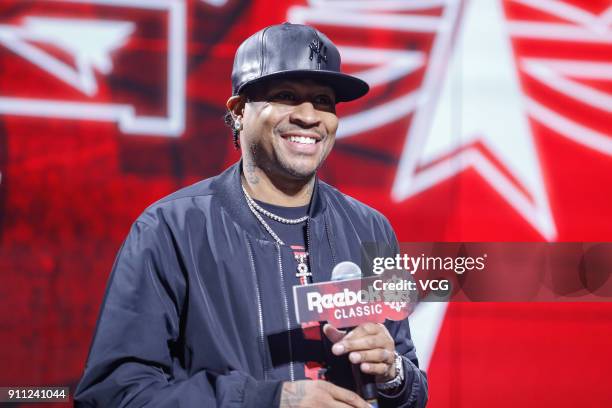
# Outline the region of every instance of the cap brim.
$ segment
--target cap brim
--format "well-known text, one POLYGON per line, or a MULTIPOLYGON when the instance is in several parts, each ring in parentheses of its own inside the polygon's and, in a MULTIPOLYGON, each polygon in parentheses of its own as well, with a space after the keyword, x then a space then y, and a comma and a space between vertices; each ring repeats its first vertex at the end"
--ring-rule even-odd
POLYGON ((267 81, 273 79, 282 79, 286 78, 293 79, 309 79, 326 84, 334 89, 336 97, 336 102, 348 102, 359 98, 365 95, 369 90, 369 85, 364 81, 356 77, 346 74, 333 71, 317 70, 292 70, 290 71, 279 71, 256 78, 241 85, 237 92, 239 93, 250 85, 267 81))

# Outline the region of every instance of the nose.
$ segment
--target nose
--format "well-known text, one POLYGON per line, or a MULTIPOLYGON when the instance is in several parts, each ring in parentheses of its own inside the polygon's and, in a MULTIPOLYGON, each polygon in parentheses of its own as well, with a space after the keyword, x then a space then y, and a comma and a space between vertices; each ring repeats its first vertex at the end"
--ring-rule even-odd
POLYGON ((317 127, 320 123, 321 120, 316 109, 310 101, 303 101, 303 102, 295 106, 291 113, 290 118, 290 122, 304 128, 308 128, 317 127))

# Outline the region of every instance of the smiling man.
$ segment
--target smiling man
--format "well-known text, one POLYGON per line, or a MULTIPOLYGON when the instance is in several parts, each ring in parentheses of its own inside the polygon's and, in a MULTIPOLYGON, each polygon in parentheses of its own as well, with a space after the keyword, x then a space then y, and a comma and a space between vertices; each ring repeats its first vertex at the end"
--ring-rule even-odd
POLYGON ((285 23, 264 29, 245 40, 236 53, 232 75, 233 94, 228 101, 227 123, 232 127, 236 147, 241 149, 242 159, 221 174, 181 190, 153 204, 136 220, 115 261, 85 371, 75 395, 76 405, 112 407, 134 406, 187 407, 365 407, 369 406, 357 393, 353 371, 374 376, 380 407, 424 407, 427 400, 427 380, 418 365, 407 321, 363 324, 347 333, 327 324, 298 325, 293 312, 292 286, 330 280, 332 268, 341 261, 361 262, 362 242, 383 242, 397 249, 395 234, 384 216, 318 179, 316 173, 333 147, 338 123, 335 103, 355 100, 369 91, 366 82, 340 72, 340 52, 323 33, 310 27, 285 23))

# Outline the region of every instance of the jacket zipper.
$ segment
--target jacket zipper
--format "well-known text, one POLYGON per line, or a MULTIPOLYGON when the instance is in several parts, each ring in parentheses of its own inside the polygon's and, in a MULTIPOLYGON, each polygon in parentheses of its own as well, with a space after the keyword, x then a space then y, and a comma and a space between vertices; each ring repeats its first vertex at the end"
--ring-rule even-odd
POLYGON ((255 292, 257 303, 258 322, 259 328, 259 343, 261 351, 262 358, 262 362, 264 373, 264 379, 268 379, 268 371, 266 355, 265 339, 263 319, 263 309, 262 305, 259 285, 255 267, 253 254, 250 241, 249 242, 248 237, 246 241, 250 260, 251 267, 255 288, 255 292))
POLYGON ((310 243, 310 216, 306 221, 306 251, 308 255, 309 269, 311 273, 311 279, 314 283, 313 261, 313 257, 311 249, 312 249, 310 243))
POLYGON ((292 348, 291 329, 291 325, 289 315, 288 301, 286 292, 285 287, 285 281, 283 269, 282 264, 282 255, 280 245, 276 242, 276 246, 278 254, 278 264, 281 282, 281 290, 283 298, 283 302, 286 320, 286 327, 288 339, 289 355, 290 382, 294 382, 295 380, 294 365, 293 361, 292 348))

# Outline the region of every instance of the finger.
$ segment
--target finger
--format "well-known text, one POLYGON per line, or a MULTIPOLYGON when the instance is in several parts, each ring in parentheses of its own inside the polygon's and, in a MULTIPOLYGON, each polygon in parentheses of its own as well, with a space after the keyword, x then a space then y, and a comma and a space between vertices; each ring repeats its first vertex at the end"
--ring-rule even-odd
POLYGON ((349 353, 349 359, 353 364, 362 363, 380 363, 393 364, 395 356, 393 352, 388 349, 384 348, 376 348, 378 349, 365 350, 357 352, 355 351, 349 353))
POLYGON ((384 327, 382 324, 370 322, 366 322, 359 325, 348 333, 346 337, 347 338, 360 337, 370 335, 375 335, 382 331, 384 327))
POLYGON ((382 335, 370 335, 368 336, 350 339, 345 338, 341 341, 335 344, 332 348, 332 352, 337 355, 340 355, 351 351, 370 350, 379 348, 390 349, 394 347, 393 341, 382 335))
POLYGON ((324 407, 327 408, 354 408, 353 406, 340 401, 335 400, 330 397, 330 399, 329 401, 325 403, 324 407))
POLYGON ((347 335, 347 332, 336 328, 332 325, 328 323, 323 326, 323 331, 327 338, 333 343, 335 343, 339 341, 347 335))
POLYGON ((380 375, 382 376, 387 374, 391 368, 390 364, 384 363, 360 363, 360 369, 363 373, 376 375, 380 375))
POLYGON ((352 407, 359 408, 370 408, 369 404, 365 401, 358 395, 354 392, 335 385, 331 383, 326 383, 329 385, 327 388, 328 393, 337 401, 348 405, 352 407))

